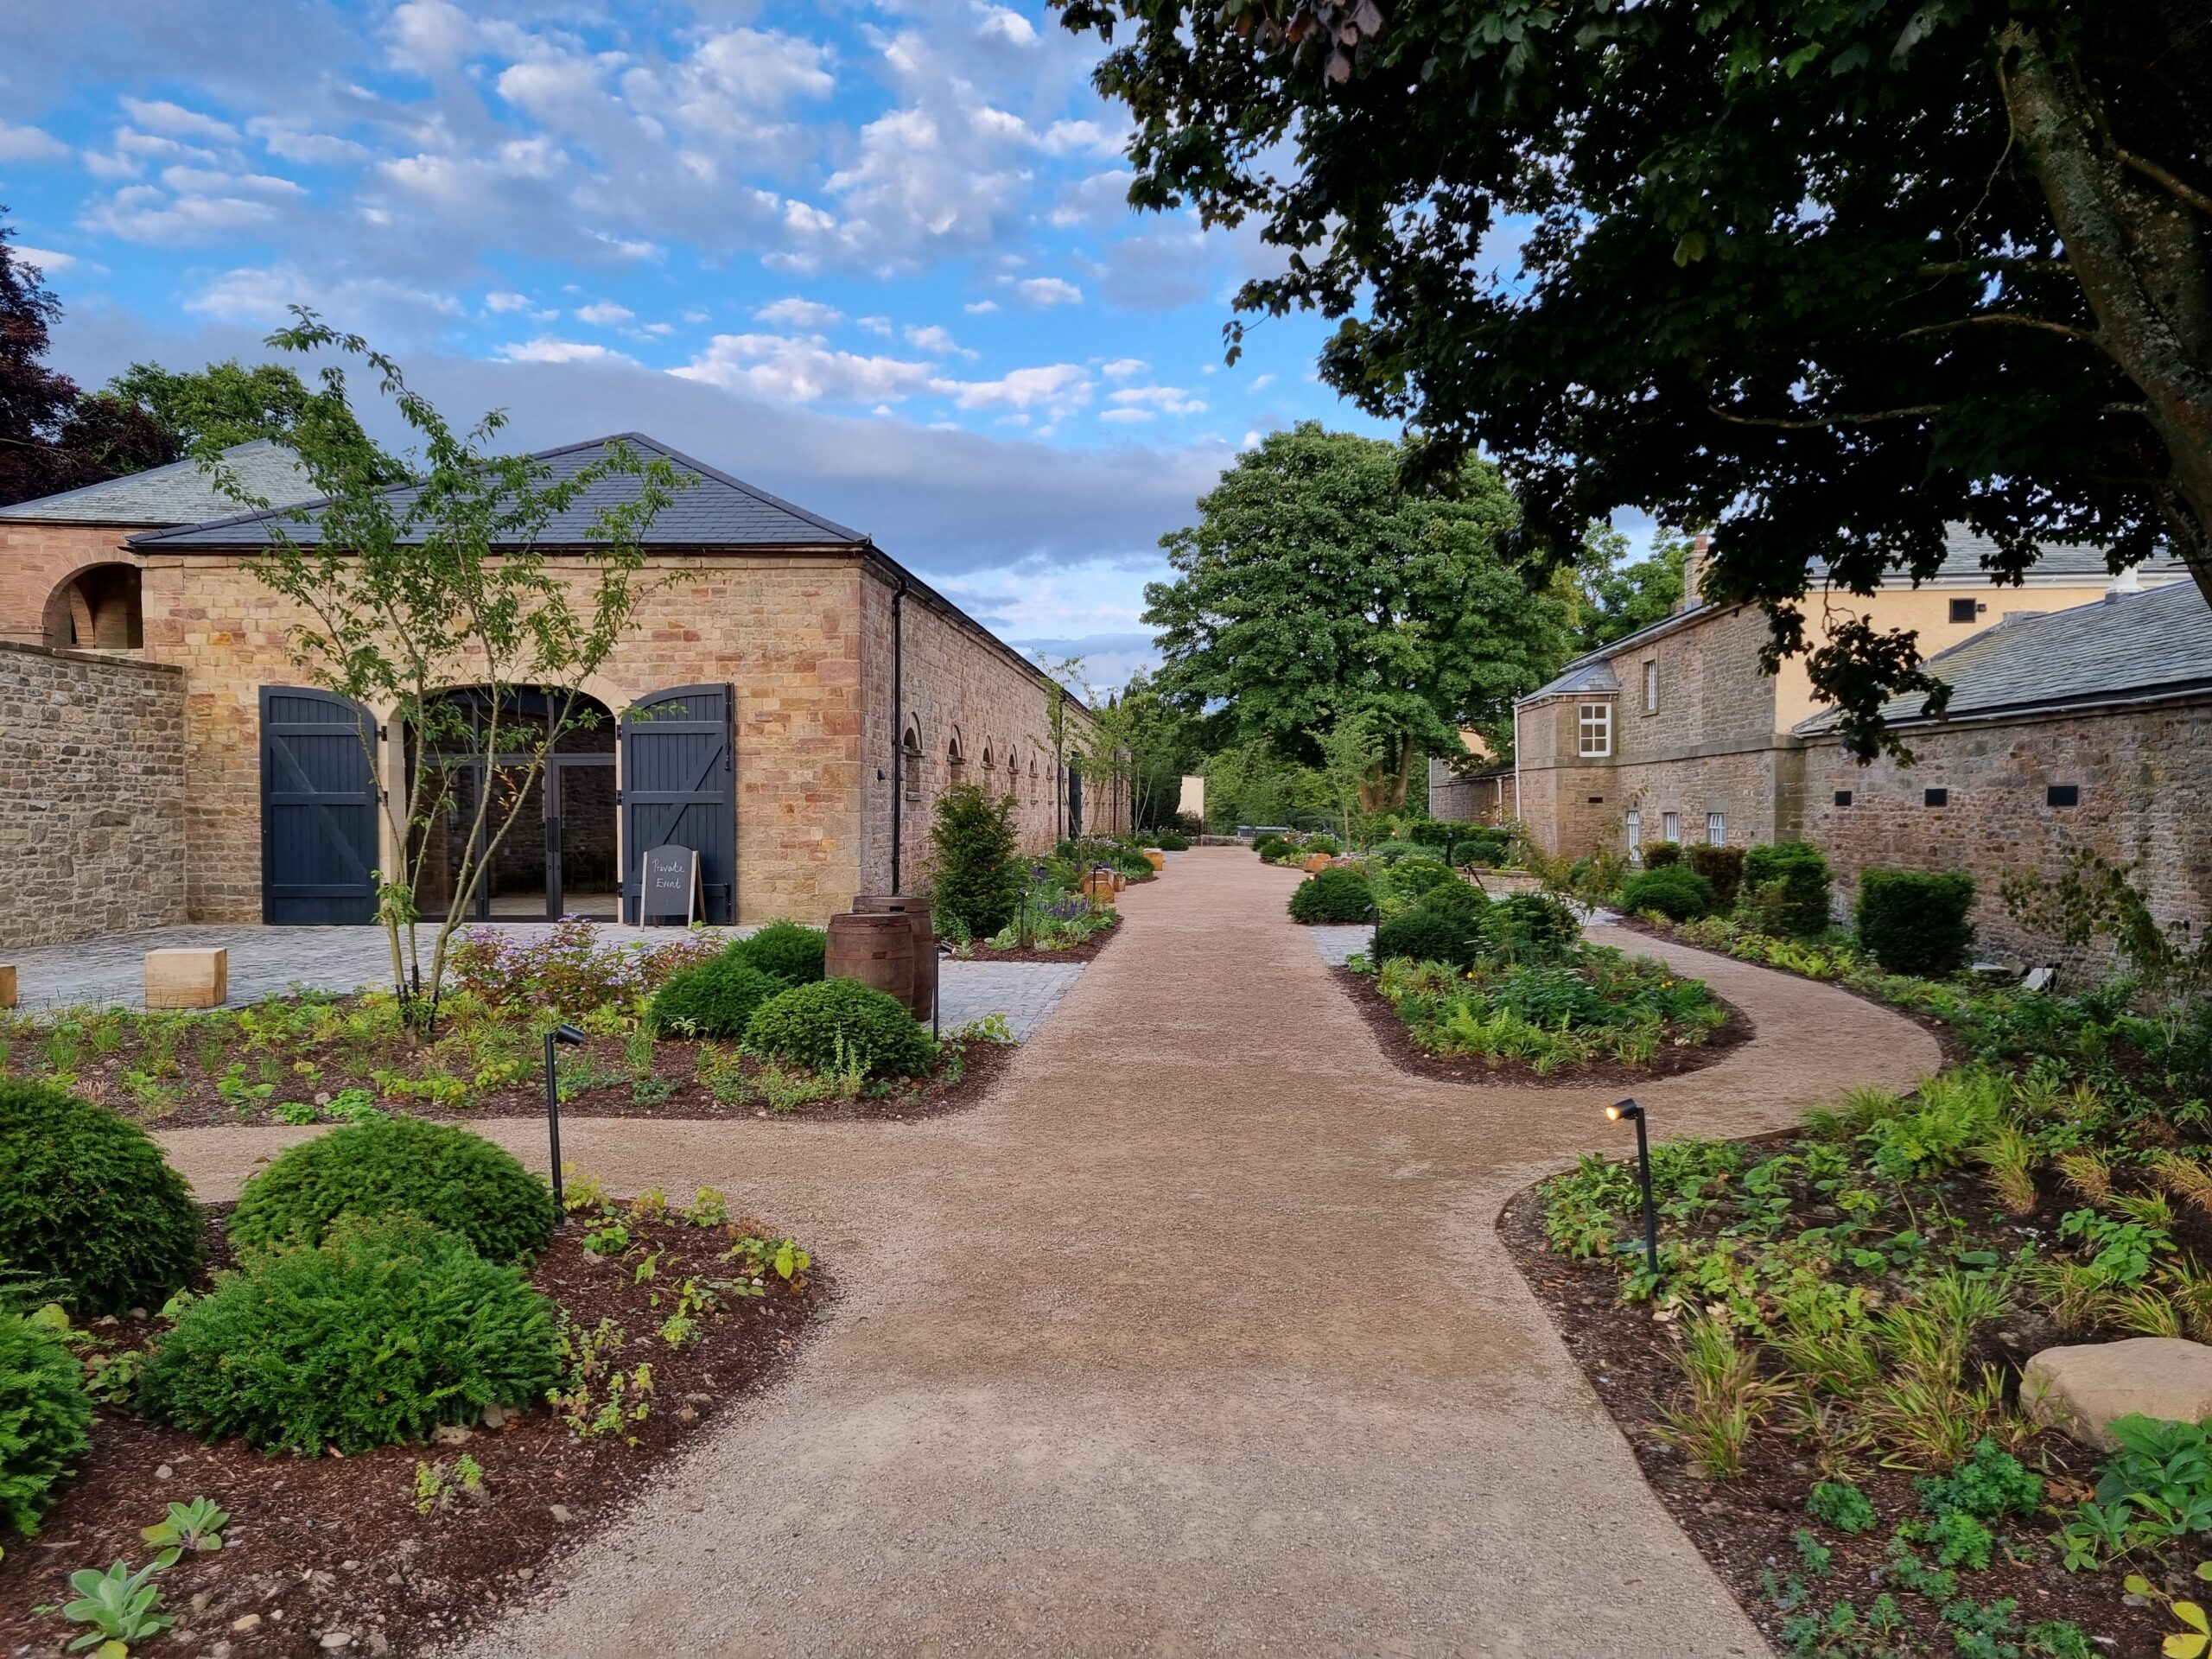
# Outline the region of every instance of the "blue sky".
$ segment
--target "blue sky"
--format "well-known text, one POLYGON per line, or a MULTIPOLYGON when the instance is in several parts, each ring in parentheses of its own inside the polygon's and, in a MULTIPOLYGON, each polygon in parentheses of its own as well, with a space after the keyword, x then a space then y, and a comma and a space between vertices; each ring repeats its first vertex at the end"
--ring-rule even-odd
POLYGON ((911 0, 779 9, 705 0, 689 4, 310 4, 294 0, 207 0, 191 7, 75 0, 16 11, 0 65, 0 191, 26 253, 66 303, 55 360, 88 385, 149 356, 176 368, 235 354, 253 361, 289 303, 309 304, 396 353, 451 415, 505 407, 518 448, 640 429, 872 536, 1016 643, 1086 657, 1103 686, 1147 655, 1141 588, 1165 570, 1156 546, 1243 444, 1301 417, 1376 431, 1313 380, 1318 319, 1261 323, 1236 367, 1224 365, 1220 332, 1236 283, 1274 260, 1255 236, 1128 208, 1124 119, 1089 88, 1099 43, 1068 35, 1039 7, 976 0, 911 0))

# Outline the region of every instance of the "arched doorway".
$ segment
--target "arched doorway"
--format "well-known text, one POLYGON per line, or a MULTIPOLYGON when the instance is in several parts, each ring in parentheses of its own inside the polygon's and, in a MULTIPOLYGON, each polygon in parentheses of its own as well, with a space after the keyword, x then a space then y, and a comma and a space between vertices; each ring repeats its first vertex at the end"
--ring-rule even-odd
POLYGON ((54 648, 95 650, 135 650, 143 647, 143 615, 140 569, 135 565, 120 562, 93 565, 74 573, 55 588, 46 604, 43 620, 45 644, 54 648))
POLYGON ((440 769, 430 822, 416 830, 423 864, 416 903, 428 913, 444 912, 473 836, 492 847, 466 911, 474 919, 620 918, 620 882, 617 839, 616 721, 604 704, 586 696, 544 687, 512 690, 502 701, 484 687, 463 687, 440 697, 427 746, 409 732, 410 784, 423 764, 440 769), (555 721, 564 727, 534 774, 531 765, 555 721), (486 760, 486 728, 499 751, 486 760))

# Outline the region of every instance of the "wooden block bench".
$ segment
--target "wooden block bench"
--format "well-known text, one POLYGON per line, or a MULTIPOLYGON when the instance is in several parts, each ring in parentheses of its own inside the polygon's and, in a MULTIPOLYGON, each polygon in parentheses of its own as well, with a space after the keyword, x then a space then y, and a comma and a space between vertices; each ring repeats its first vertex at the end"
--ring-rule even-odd
POLYGON ((222 948, 172 948, 150 950, 144 957, 144 1006, 149 1009, 188 1009, 220 1007, 227 998, 227 950, 222 948))
POLYGON ((11 1009, 16 1006, 18 999, 18 974, 16 965, 10 963, 0 963, 0 1009, 11 1009))

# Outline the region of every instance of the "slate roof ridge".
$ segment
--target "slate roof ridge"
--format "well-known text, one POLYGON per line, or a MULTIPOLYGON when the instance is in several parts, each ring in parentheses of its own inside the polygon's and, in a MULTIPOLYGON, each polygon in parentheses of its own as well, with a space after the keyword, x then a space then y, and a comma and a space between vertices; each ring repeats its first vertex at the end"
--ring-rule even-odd
MULTIPOLYGON (((146 498, 149 485, 158 498, 165 481, 172 481, 207 499, 217 499, 213 486, 195 457, 188 457, 102 480, 0 507, 0 519, 16 521, 157 524, 175 530, 211 521, 189 516, 175 517, 174 505, 165 512, 157 501, 146 498), (67 511, 72 505, 81 506, 109 500, 118 502, 118 510, 107 515, 67 511)), ((228 461, 250 460, 283 448, 271 439, 260 437, 227 447, 219 453, 228 461)))

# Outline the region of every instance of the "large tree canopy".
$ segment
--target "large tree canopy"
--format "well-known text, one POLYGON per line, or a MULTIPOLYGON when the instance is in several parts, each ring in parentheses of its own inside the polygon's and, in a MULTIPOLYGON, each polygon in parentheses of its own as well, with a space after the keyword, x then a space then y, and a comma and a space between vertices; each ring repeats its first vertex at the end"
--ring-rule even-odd
POLYGON ((143 411, 115 398, 85 395, 70 378, 47 365, 51 325, 60 315, 60 299, 44 284, 41 270, 23 261, 10 245, 14 227, 0 222, 0 505, 35 499, 175 459, 176 448, 160 426, 143 411))
POLYGON ((1164 664, 1154 684, 1171 702, 1194 714, 1225 702, 1237 741, 1266 739, 1281 752, 1313 764, 1329 730, 1347 717, 1363 717, 1376 752, 1361 804, 1370 811, 1402 807, 1416 758, 1460 753, 1459 727, 1475 726, 1503 743, 1514 697, 1539 685, 1567 653, 1566 606, 1548 594, 1532 594, 1496 550, 1513 519, 1513 503, 1492 467, 1471 460, 1459 467, 1451 496, 1408 494, 1402 487, 1398 446, 1307 423, 1271 435, 1241 456, 1199 504, 1199 523, 1162 538, 1177 579, 1147 586, 1146 621, 1158 628, 1164 664))
POLYGON ((1843 706, 1846 737, 1864 754, 1882 740, 1878 706, 1899 688, 1934 689, 1911 636, 1860 626, 1808 642, 1798 607, 1812 556, 1858 593, 1897 570, 1924 577, 1942 556, 1946 522, 1964 520, 1995 540, 1999 575, 2016 575, 2052 542, 2094 542, 2130 564, 2164 541, 2212 591, 2212 8, 2193 0, 1057 0, 1067 25, 1121 37, 1097 78, 1135 114, 1134 202, 1159 209, 1190 202, 1212 223, 1255 219, 1287 268, 1241 290, 1243 311, 1313 308, 1344 320, 1323 353, 1324 378, 1366 410, 1408 421, 1432 470, 1479 445, 1515 481, 1527 557, 1564 564, 1589 521, 1623 505, 1718 529, 1705 592, 1768 607, 1778 652, 1809 650, 1815 683, 1843 706))
POLYGON ((350 410, 316 397, 290 366, 270 362, 245 368, 234 359, 210 364, 200 371, 175 372, 153 362, 139 362, 110 381, 106 392, 117 401, 145 410, 183 450, 204 454, 254 439, 279 437, 310 420, 353 420, 350 410))

